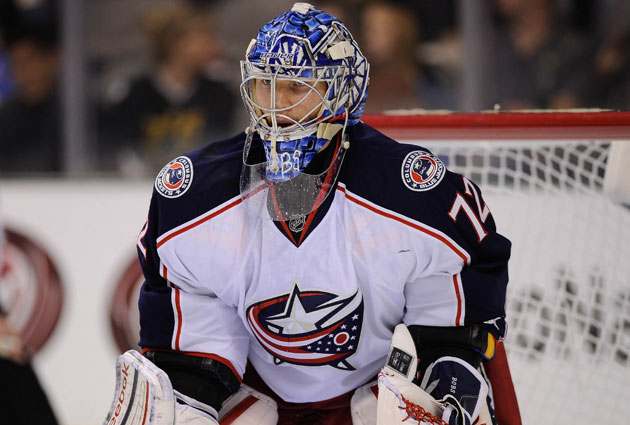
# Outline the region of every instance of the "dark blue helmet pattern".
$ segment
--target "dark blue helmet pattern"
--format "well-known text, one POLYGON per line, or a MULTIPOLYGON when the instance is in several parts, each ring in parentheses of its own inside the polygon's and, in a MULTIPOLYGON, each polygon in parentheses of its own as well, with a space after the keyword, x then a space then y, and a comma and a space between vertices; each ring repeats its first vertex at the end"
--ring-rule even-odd
POLYGON ((357 123, 363 113, 367 93, 369 65, 349 31, 342 22, 332 15, 304 3, 296 3, 293 9, 280 15, 263 26, 247 52, 246 62, 262 69, 266 66, 269 71, 273 66, 274 72, 301 78, 321 78, 333 85, 327 96, 332 102, 334 110, 323 113, 321 118, 339 117, 349 112, 349 124, 357 123), (343 73, 336 72, 341 66, 343 73), (335 77, 342 81, 333 81, 335 77))

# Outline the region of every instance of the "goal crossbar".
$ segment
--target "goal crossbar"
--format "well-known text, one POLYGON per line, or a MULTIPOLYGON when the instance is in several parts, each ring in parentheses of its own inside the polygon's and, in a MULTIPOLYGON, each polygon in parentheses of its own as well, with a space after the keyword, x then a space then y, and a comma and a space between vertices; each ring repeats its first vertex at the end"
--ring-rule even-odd
POLYGON ((630 112, 604 111, 600 112, 504 112, 429 114, 402 113, 375 115, 364 115, 363 121, 377 128, 394 139, 403 138, 450 140, 459 139, 491 140, 502 139, 529 139, 533 140, 542 138, 571 139, 585 140, 594 138, 613 139, 630 139, 630 112))

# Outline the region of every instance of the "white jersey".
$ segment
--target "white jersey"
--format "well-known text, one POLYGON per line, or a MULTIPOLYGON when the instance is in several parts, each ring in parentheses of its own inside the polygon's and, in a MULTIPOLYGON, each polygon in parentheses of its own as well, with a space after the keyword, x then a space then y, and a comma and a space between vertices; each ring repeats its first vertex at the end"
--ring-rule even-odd
MULTIPOLYGON (((252 215, 238 192, 243 135, 175 159, 159 174, 148 220, 139 237, 138 247, 146 279, 140 298, 141 344, 145 349, 167 349, 220 359, 242 378, 248 359, 269 388, 287 402, 313 402, 337 397, 373 379, 383 365, 394 327, 401 322, 411 325, 455 326, 503 320, 510 243, 494 231, 494 224, 476 186, 463 177, 449 172, 438 158, 416 146, 398 144, 361 123, 350 131, 351 144, 335 189, 314 214, 287 222, 272 221, 252 215)), ((494 332, 501 338, 502 326, 494 332)))

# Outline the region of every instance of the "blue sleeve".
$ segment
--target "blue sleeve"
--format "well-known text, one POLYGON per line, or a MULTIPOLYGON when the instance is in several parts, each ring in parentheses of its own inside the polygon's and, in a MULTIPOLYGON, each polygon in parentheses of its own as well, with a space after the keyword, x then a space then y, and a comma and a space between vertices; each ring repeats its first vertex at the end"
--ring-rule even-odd
POLYGON ((145 281, 142 286, 139 298, 140 326, 140 347, 167 349, 172 349, 172 339, 175 328, 175 313, 171 299, 173 288, 169 286, 168 282, 160 273, 160 263, 156 245, 159 224, 157 196, 154 192, 151 202, 147 221, 143 227, 138 240, 137 250, 145 281))

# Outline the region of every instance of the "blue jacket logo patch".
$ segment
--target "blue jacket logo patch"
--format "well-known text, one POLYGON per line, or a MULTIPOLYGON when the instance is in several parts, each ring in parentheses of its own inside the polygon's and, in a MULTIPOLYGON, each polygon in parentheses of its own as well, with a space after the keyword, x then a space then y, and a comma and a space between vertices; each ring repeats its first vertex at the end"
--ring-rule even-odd
POLYGON ((414 191, 426 191, 438 185, 444 177, 446 169, 443 163, 437 156, 425 151, 411 151, 405 158, 402 165, 401 174, 404 184, 410 189, 414 191))
POLYGON ((156 178, 155 185, 156 190, 162 195, 168 198, 176 198, 182 195, 187 191, 191 184, 193 179, 193 169, 192 162, 187 156, 179 156, 164 166, 156 178))

